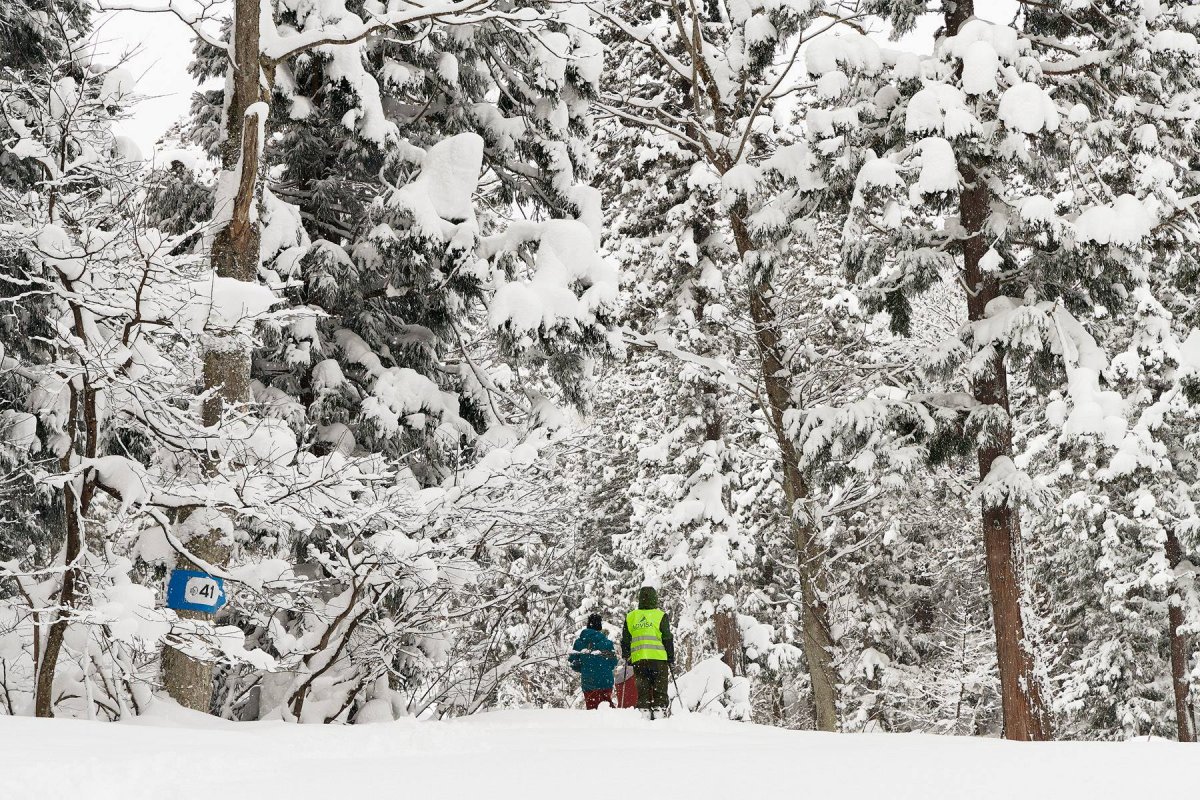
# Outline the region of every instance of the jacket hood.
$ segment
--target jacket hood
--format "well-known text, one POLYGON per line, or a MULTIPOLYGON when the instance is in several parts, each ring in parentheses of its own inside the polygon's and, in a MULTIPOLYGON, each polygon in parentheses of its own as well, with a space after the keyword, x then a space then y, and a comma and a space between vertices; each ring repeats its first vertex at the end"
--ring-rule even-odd
POLYGON ((644 586, 639 589, 638 598, 638 606, 639 610, 657 609, 659 602, 658 592, 652 587, 644 586))
POLYGON ((612 650, 616 647, 613 642, 601 631, 589 628, 584 628, 580 633, 576 640, 575 645, 576 649, 601 650, 612 650))

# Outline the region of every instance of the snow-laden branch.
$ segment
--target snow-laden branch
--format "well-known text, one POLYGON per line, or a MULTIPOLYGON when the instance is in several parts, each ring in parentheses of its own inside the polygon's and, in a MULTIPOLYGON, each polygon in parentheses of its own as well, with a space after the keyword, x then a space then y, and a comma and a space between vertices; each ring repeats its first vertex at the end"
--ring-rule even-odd
POLYGON ((757 385, 743 376, 739 375, 728 365, 716 359, 705 357, 679 348, 672 343, 669 337, 662 333, 640 334, 625 328, 622 332, 624 343, 631 347, 644 350, 655 350, 700 367, 724 378, 731 384, 752 393, 757 393, 757 385))
POLYGON ((660 43, 652 39, 645 29, 635 27, 630 25, 623 20, 607 12, 594 3, 588 3, 584 5, 594 14, 615 28, 628 39, 638 44, 648 47, 659 61, 672 70, 677 76, 690 81, 692 70, 677 58, 669 53, 660 43))
MULTIPOLYGON (((286 36, 271 38, 264 36, 261 49, 263 57, 273 62, 279 62, 316 47, 331 45, 343 45, 355 43, 382 29, 403 26, 417 22, 445 17, 456 17, 485 9, 492 5, 492 0, 454 0, 422 7, 413 1, 411 9, 372 16, 369 20, 336 29, 320 27, 286 36)), ((480 21, 482 17, 454 20, 461 23, 480 21)), ((524 15, 516 14, 510 18, 523 19, 524 15)))
POLYGON ((186 11, 178 0, 170 0, 164 5, 160 3, 128 2, 120 2, 120 0, 96 0, 100 11, 133 11, 145 13, 166 13, 174 15, 192 30, 205 43, 218 48, 225 49, 229 43, 210 34, 203 29, 203 23, 214 19, 206 14, 211 4, 205 5, 204 12, 198 14, 186 11))

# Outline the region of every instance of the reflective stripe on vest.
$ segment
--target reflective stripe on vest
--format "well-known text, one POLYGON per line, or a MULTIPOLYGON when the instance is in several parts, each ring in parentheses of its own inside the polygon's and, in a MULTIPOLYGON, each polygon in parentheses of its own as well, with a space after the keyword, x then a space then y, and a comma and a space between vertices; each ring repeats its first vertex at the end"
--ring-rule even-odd
POLYGON ((631 637, 630 661, 635 663, 642 660, 652 660, 667 661, 666 649, 663 643, 661 629, 664 612, 659 609, 640 609, 629 612, 626 621, 626 625, 631 637))

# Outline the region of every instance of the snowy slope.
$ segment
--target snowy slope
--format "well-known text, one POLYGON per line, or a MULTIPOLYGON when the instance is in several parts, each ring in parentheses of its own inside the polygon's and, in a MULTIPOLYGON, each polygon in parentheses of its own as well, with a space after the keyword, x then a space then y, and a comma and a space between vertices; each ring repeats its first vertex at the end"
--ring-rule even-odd
POLYGON ((400 722, 346 727, 224 722, 173 709, 159 709, 135 723, 115 724, 0 717, 0 797, 9 800, 174 798, 234 799, 381 798, 615 798, 631 796, 686 800, 755 798, 879 798, 889 800, 987 800, 991 798, 1118 799, 1190 796, 1199 788, 1193 747, 1165 742, 1017 744, 993 740, 909 735, 834 735, 795 732, 692 716, 649 723, 630 712, 549 710, 499 712, 448 722, 400 722), (621 766, 641 766, 643 790, 635 793, 620 777, 621 766), (203 774, 184 778, 195 767, 203 774))

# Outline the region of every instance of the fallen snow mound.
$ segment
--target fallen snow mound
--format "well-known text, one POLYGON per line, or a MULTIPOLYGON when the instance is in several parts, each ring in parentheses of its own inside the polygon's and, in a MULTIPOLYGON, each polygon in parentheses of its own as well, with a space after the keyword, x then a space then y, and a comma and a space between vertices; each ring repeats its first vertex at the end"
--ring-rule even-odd
POLYGON ((922 800, 986 800, 1015 797, 1093 800, 1190 796, 1196 781, 1182 765, 1191 764, 1193 747, 1166 742, 1020 744, 995 740, 894 734, 839 735, 794 732, 691 714, 649 723, 632 711, 523 710, 489 713, 447 722, 403 720, 391 723, 353 726, 300 726, 279 722, 230 723, 158 703, 147 715, 130 724, 0 717, 0 797, 13 799, 208 798, 291 800, 350 798, 518 798, 522 800, 638 797, 672 799, 788 798, 922 800), (639 788, 634 792, 622 769, 636 767, 639 788))

